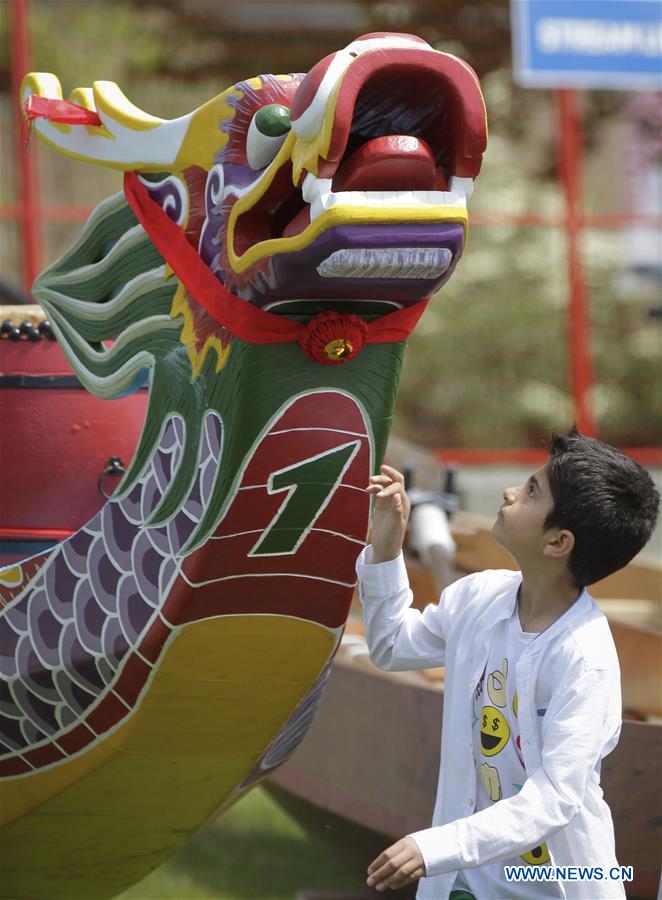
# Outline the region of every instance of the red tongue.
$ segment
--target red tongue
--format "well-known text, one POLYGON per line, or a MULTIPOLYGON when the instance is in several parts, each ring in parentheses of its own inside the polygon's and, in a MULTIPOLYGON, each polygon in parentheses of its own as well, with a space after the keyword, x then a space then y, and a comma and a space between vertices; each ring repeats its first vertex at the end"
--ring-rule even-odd
POLYGON ((366 191, 383 190, 447 190, 447 185, 442 173, 436 168, 431 148, 422 139, 404 135, 388 135, 369 140, 356 151, 343 163, 333 179, 333 192, 357 190, 366 191))

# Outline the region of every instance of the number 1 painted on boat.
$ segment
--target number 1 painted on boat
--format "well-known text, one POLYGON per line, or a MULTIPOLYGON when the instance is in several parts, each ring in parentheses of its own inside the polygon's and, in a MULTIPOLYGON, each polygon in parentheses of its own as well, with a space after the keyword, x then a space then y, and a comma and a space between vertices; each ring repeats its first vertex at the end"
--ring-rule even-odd
POLYGON ((276 514, 248 556, 289 555, 294 554, 312 528, 316 520, 328 504, 361 445, 361 441, 352 441, 274 472, 269 476, 267 487, 270 494, 288 491, 287 495, 276 514))

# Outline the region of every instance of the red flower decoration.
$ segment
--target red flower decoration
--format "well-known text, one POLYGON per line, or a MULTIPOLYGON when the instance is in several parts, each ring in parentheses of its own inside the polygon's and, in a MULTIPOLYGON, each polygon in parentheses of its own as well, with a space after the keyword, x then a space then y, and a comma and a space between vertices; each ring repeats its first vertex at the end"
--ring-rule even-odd
POLYGON ((358 355, 368 337, 367 325, 359 316, 352 314, 342 314, 332 311, 321 313, 308 323, 304 332, 298 341, 306 355, 315 362, 327 365, 337 365, 352 359, 358 355))

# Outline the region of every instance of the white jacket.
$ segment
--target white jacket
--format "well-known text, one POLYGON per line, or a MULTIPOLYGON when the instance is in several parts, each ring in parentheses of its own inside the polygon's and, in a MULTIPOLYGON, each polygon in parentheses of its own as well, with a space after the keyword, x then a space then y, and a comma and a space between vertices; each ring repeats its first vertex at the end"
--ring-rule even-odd
POLYGON ((516 670, 521 748, 528 778, 519 793, 474 814, 476 782, 471 729, 471 695, 486 665, 490 631, 499 620, 512 616, 522 574, 506 570, 487 571, 462 578, 444 590, 438 606, 430 605, 421 613, 410 607, 412 597, 402 556, 378 565, 370 565, 372 549, 369 545, 356 562, 371 660, 383 670, 401 670, 445 666, 440 774, 431 828, 412 834, 424 858, 427 876, 419 881, 418 900, 447 900, 458 869, 478 866, 517 856, 546 841, 553 866, 603 866, 605 881, 560 881, 560 895, 571 900, 600 900, 625 897, 623 884, 609 879, 609 871, 616 865, 612 819, 599 785, 601 760, 617 745, 621 724, 620 672, 616 651, 606 619, 586 590, 562 617, 534 639, 521 655, 516 670))

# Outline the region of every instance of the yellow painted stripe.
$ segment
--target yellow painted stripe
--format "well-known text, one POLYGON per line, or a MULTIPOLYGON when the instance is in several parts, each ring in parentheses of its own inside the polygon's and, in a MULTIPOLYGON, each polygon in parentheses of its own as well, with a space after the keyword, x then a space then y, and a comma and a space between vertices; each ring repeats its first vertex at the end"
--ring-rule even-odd
POLYGON ((382 208, 369 208, 347 205, 338 205, 324 212, 299 234, 290 238, 271 239, 254 245, 240 257, 232 250, 237 216, 233 215, 237 204, 234 205, 228 225, 228 257, 233 269, 238 272, 243 272, 262 258, 278 254, 295 252, 303 249, 311 243, 324 231, 339 225, 379 224, 430 223, 438 224, 455 222, 463 225, 466 234, 468 227, 468 217, 466 209, 452 206, 436 206, 427 208, 413 207, 394 208, 386 205, 382 208))

